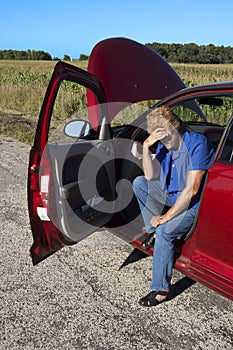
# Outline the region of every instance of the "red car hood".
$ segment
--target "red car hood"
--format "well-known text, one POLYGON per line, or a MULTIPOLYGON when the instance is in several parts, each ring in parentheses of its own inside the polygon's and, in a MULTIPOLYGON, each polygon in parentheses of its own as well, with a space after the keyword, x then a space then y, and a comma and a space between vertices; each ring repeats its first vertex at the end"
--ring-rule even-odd
MULTIPOLYGON (((171 66, 155 51, 144 45, 127 38, 111 38, 99 42, 93 49, 90 55, 88 67, 88 71, 96 76, 100 80, 105 92, 107 103, 120 102, 124 104, 110 104, 108 107, 110 122, 114 117, 123 107, 125 103, 134 103, 139 101, 148 100, 161 99, 174 92, 186 87, 182 80, 171 66)), ((96 104, 95 96, 89 90, 87 97, 89 107, 96 104)), ((98 117, 92 110, 92 114, 89 118, 91 123, 96 125, 98 117)))

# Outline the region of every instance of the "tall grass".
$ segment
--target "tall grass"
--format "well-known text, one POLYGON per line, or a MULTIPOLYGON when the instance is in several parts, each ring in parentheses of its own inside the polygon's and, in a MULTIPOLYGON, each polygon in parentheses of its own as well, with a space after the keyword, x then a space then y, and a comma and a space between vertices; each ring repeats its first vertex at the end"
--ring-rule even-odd
MULTIPOLYGON (((0 106, 5 108, 16 109, 29 113, 32 112, 39 112, 42 102, 56 62, 52 61, 10 61, 0 60, 0 106)), ((85 69, 86 69, 87 63, 82 61, 78 61, 77 65, 85 69)))
POLYGON ((210 65, 206 64, 173 64, 173 67, 183 80, 188 87, 204 84, 224 81, 228 81, 233 80, 233 64, 221 64, 223 65, 213 64, 210 65))
MULTIPOLYGON (((34 112, 39 112, 44 96, 56 62, 54 61, 16 61, 0 60, 0 106, 5 108, 20 109, 21 111, 34 112)), ((233 80, 233 65, 209 65, 187 64, 173 64, 174 68, 184 81, 187 86, 191 86, 213 82, 229 80, 233 80)), ((71 63, 78 66, 83 69, 87 69, 87 62, 83 61, 79 61, 71 63)))
MULTIPOLYGON (((14 137, 26 143, 32 144, 37 121, 44 96, 56 63, 55 61, 18 61, 0 60, 0 134, 2 134, 14 137)), ((57 108, 55 112, 57 115, 61 115, 65 113, 69 113, 75 88, 71 84, 67 87, 65 83, 62 85, 63 93, 63 99, 56 104, 57 108)), ((87 69, 87 62, 83 61, 79 61, 74 65, 78 65, 80 68, 87 69)), ((86 96, 82 90, 79 94, 83 100, 86 96)))
MULTIPOLYGON (((31 122, 31 128, 35 129, 36 123, 45 93, 55 65, 56 61, 18 61, 0 60, 0 133, 11 135, 32 144, 33 134, 32 130, 30 133, 31 136, 23 136, 26 134, 25 125, 25 119, 28 120, 29 130, 31 122), (8 128, 8 124, 12 125, 12 119, 15 123, 15 127, 8 128)), ((233 80, 233 65, 208 65, 186 64, 173 64, 174 68, 188 86, 196 85, 219 81, 233 80)), ((73 109, 74 95, 76 94, 76 102, 85 103, 85 89, 79 89, 78 94, 71 82, 69 86, 64 83, 62 86, 62 93, 58 104, 56 104, 54 113, 60 116, 70 115, 73 109)), ((87 61, 78 61, 70 63, 87 70, 87 61)))

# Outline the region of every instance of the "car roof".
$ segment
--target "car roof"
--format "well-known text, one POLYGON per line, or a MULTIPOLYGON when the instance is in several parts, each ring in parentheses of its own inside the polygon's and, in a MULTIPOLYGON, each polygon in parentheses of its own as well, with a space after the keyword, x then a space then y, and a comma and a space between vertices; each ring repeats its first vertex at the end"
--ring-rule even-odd
POLYGON ((206 84, 198 85, 181 89, 178 91, 165 97, 159 104, 162 103, 167 103, 165 102, 184 95, 188 96, 190 93, 190 95, 196 92, 200 92, 200 91, 209 93, 213 92, 213 94, 219 93, 220 95, 224 90, 224 94, 227 90, 233 90, 233 81, 225 81, 221 82, 217 82, 206 84))

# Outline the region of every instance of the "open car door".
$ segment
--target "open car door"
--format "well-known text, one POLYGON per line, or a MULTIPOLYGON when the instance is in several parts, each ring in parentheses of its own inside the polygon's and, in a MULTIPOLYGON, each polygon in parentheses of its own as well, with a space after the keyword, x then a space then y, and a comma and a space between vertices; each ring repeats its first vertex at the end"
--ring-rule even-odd
POLYGON ((114 142, 110 122, 119 111, 127 104, 144 100, 159 99, 186 86, 181 79, 165 60, 154 51, 143 45, 128 39, 120 38, 103 40, 92 51, 89 61, 88 72, 69 64, 62 62, 57 63, 43 103, 36 132, 34 144, 30 153, 28 181, 28 202, 30 221, 34 240, 31 250, 32 261, 35 265, 64 246, 75 244, 93 232, 98 228, 107 224, 113 217, 118 203, 115 188, 116 184, 115 157, 116 146, 114 142))
POLYGON ((34 241, 30 251, 34 265, 65 245, 71 245, 79 241, 110 220, 113 210, 106 210, 103 206, 106 200, 110 203, 113 198, 115 185, 114 174, 114 150, 108 132, 109 127, 105 121, 107 117, 104 106, 106 101, 103 89, 99 81, 91 74, 78 68, 59 62, 56 66, 46 94, 39 119, 34 145, 31 150, 30 155, 28 183, 28 194, 29 212, 34 241), (90 126, 87 121, 76 121, 75 127, 82 125, 80 130, 68 131, 73 119, 82 118, 87 120, 87 111, 84 102, 80 109, 80 94, 85 90, 90 89, 98 101, 99 111, 98 117, 102 124, 90 126), (75 93, 76 97, 71 102, 67 97, 75 93), (65 124, 67 129, 67 136, 64 132, 65 124), (87 136, 84 141, 80 138, 87 136), (65 105, 61 107, 64 99, 65 105))

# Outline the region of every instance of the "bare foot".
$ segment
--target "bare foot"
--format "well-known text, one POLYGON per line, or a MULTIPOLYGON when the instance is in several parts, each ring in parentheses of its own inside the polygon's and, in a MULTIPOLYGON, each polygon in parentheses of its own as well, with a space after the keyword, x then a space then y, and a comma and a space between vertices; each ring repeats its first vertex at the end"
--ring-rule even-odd
MULTIPOLYGON (((164 301, 167 297, 167 295, 164 296, 164 295, 157 294, 155 299, 159 301, 160 302, 164 301)), ((162 292, 167 292, 168 294, 168 290, 164 291, 162 292)))

